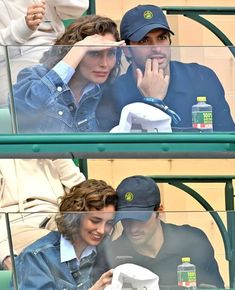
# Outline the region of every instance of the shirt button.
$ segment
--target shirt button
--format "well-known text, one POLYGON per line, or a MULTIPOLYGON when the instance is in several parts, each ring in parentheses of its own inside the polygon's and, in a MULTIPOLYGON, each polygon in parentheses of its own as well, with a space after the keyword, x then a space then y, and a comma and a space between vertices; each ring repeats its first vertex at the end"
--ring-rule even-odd
POLYGON ((63 115, 63 111, 58 111, 58 115, 62 116, 63 115))
POLYGON ((58 92, 61 92, 62 91, 62 87, 60 86, 58 86, 57 89, 58 92))

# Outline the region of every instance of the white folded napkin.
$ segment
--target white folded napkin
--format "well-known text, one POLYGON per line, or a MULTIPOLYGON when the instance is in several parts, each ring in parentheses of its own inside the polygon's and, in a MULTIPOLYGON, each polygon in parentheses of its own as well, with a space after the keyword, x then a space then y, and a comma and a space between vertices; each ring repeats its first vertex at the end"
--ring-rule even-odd
POLYGON ((171 125, 171 117, 160 109, 150 105, 143 103, 138 102, 126 105, 122 110, 120 120, 118 125, 111 129, 110 133, 141 132, 172 132, 171 125))
POLYGON ((112 283, 104 288, 104 290, 120 290, 124 289, 127 290, 131 289, 144 290, 144 289, 149 290, 159 290, 159 278, 156 274, 145 268, 131 263, 128 263, 117 266, 114 270, 113 273, 112 283))

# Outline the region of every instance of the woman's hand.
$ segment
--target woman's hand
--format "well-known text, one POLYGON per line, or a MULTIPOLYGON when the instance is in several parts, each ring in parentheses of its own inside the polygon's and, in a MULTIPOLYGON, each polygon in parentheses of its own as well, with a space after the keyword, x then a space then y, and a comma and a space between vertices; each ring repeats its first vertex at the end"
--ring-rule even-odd
POLYGON ((89 290, 103 290, 107 285, 111 284, 113 274, 113 270, 112 269, 102 274, 100 278, 89 290))
POLYGON ((123 46, 125 45, 125 41, 124 40, 120 41, 116 41, 108 39, 106 35, 102 35, 94 34, 95 35, 88 36, 82 40, 75 43, 73 47, 72 48, 62 60, 75 69, 76 69, 78 65, 84 56, 88 51, 96 51, 103 50, 107 49, 111 47, 123 46))
POLYGON ((95 50, 99 50, 106 49, 110 47, 117 46, 121 46, 125 45, 125 41, 123 40, 119 41, 115 41, 107 39, 107 36, 103 35, 96 34, 89 36, 88 36, 82 40, 76 43, 75 46, 77 45, 80 46, 85 46, 87 49, 87 51, 95 50), (98 49, 97 46, 100 46, 98 49))
POLYGON ((27 9, 27 13, 25 17, 26 25, 27 23, 28 28, 34 31, 37 29, 38 25, 42 22, 43 18, 44 18, 46 5, 44 0, 43 0, 36 4, 30 5, 27 9))

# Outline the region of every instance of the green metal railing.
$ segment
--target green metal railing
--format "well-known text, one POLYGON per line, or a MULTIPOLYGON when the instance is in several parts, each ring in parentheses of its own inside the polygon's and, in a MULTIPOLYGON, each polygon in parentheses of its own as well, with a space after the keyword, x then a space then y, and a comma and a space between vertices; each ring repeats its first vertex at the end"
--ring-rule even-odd
POLYGON ((46 156, 90 158, 102 158, 106 157, 121 158, 129 157, 136 158, 229 158, 235 158, 235 132, 233 133, 217 133, 205 134, 183 133, 160 133, 156 134, 152 133, 143 133, 139 134, 133 133, 118 133, 114 134, 108 133, 89 133, 67 134, 12 134, 2 134, 0 140, 0 157, 11 157, 28 155, 34 157, 46 156))
POLYGON ((228 46, 230 50, 234 57, 235 57, 235 51, 234 47, 229 47, 233 45, 233 44, 225 34, 216 26, 211 22, 200 15, 235 15, 235 7, 211 7, 179 6, 165 6, 160 8, 166 11, 167 14, 172 15, 184 15, 184 16, 196 21, 208 29, 220 39, 225 46, 228 46))

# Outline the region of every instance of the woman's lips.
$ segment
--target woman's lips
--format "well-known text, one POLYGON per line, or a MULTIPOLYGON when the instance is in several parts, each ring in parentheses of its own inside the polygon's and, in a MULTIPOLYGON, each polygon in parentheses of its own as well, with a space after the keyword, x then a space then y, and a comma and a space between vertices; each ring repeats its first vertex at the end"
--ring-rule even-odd
POLYGON ((94 71, 94 74, 99 77, 107 77, 108 76, 108 72, 98 71, 94 71))

